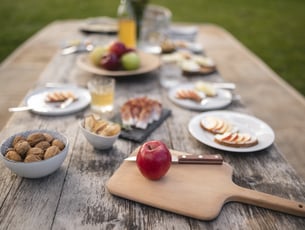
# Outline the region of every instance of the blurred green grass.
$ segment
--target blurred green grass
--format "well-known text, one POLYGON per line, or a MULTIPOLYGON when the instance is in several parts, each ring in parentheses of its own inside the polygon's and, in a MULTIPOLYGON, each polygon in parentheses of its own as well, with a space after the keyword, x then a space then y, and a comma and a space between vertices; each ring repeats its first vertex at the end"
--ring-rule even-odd
MULTIPOLYGON (((150 0, 150 3, 163 5, 171 9, 173 13, 173 21, 178 21, 202 23, 214 23, 223 27, 231 33, 265 62, 278 74, 302 94, 305 95, 305 75, 303 69, 305 61, 305 0, 259 0, 253 1, 233 0, 229 1, 223 0, 214 1, 200 0, 193 0, 189 1, 181 0, 150 0)), ((1 0, 0 9, 0 25, 1 29, 0 38, 0 61, 2 61, 19 45, 34 33, 53 20, 62 19, 94 17, 103 15, 115 17, 119 0, 93 0, 89 1, 67 0, 63 1, 59 0, 47 0, 43 1, 37 0, 17 0, 13 1, 9 0, 1 0)))

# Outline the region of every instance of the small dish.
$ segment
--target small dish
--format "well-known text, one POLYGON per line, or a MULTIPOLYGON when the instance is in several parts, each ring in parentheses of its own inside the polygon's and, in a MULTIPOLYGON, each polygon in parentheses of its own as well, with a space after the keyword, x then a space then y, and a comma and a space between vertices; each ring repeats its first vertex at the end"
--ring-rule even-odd
POLYGON ((65 159, 68 152, 69 147, 69 143, 67 138, 63 135, 57 132, 48 130, 30 130, 24 132, 18 133, 11 136, 4 141, 1 146, 1 152, 0 157, 6 166, 13 172, 19 176, 27 178, 39 178, 44 177, 56 171, 62 164, 65 159), (65 145, 64 149, 62 150, 56 155, 48 159, 43 160, 34 162, 19 162, 8 159, 5 156, 7 149, 11 147, 14 139, 17 136, 22 136, 26 137, 29 135, 38 132, 50 134, 53 137, 62 141, 65 145))
POLYGON ((81 130, 83 134, 89 143, 95 148, 101 150, 110 149, 118 138, 120 134, 120 132, 119 131, 116 135, 110 136, 104 136, 96 134, 84 128, 84 120, 81 120, 79 124, 81 130))

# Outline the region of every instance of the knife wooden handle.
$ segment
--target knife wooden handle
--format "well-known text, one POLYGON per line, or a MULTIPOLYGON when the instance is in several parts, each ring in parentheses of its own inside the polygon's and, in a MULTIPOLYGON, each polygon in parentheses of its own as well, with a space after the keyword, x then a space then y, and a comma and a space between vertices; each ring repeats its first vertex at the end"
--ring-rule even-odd
POLYGON ((178 156, 178 163, 183 164, 221 164, 223 163, 223 159, 221 155, 182 155, 178 156))

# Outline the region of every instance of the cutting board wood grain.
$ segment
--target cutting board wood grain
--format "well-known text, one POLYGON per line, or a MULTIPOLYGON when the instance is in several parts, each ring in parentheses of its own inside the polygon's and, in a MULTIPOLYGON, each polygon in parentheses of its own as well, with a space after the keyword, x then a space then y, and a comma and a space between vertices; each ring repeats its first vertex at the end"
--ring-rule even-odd
MULTIPOLYGON (((244 188, 237 185, 232 181, 233 169, 229 164, 225 163, 221 165, 174 164, 173 164, 168 172, 164 177, 157 181, 148 180, 140 174, 135 162, 123 162, 107 183, 107 188, 111 194, 161 209, 187 216, 203 220, 212 220, 218 216, 224 204, 228 202, 240 202, 299 216, 305 217, 305 204, 256 191, 244 188)), ((178 155, 182 153, 172 150, 172 154, 178 155)), ((130 155, 135 155, 136 150, 130 155)))

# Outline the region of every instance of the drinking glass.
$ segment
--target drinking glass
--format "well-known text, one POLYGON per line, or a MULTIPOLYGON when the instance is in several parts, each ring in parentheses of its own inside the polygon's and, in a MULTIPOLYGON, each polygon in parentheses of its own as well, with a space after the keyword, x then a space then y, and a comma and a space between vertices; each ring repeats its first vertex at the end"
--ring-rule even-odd
POLYGON ((115 87, 115 81, 113 78, 103 77, 99 76, 90 80, 88 83, 88 88, 90 92, 91 96, 91 109, 95 112, 102 114, 107 113, 111 113, 113 110, 114 105, 115 87))

